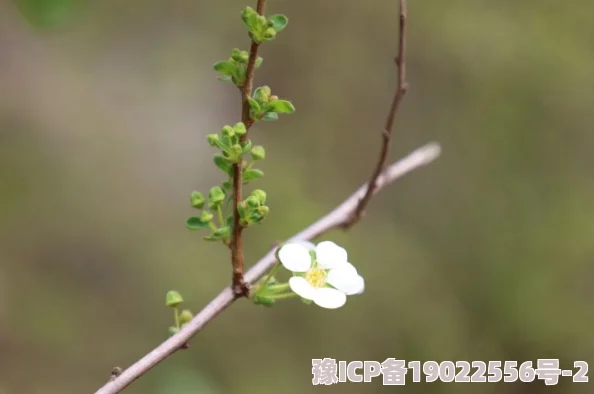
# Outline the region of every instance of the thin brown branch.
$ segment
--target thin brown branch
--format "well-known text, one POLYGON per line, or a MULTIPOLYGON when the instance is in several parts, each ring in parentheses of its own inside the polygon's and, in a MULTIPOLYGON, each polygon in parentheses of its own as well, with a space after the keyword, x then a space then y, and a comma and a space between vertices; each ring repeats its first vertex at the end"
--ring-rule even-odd
MULTIPOLYGON (((184 328, 125 370, 117 377, 100 388, 95 394, 115 394, 120 392, 152 368, 182 347, 220 313, 232 304, 237 298, 231 286, 227 287, 197 314, 184 328)), ((369 185, 365 184, 332 211, 289 239, 289 241, 306 240, 311 240, 333 229, 342 228, 350 219, 360 200, 369 191, 369 185)), ((414 170, 430 163, 439 156, 441 148, 437 143, 431 143, 420 148, 385 169, 375 180, 374 194, 390 183, 414 170)), ((272 267, 276 263, 275 250, 273 249, 256 263, 246 274, 245 278, 248 283, 254 283, 265 275, 272 267)))
MULTIPOLYGON (((240 222, 240 218, 238 206, 242 198, 242 180, 243 160, 238 163, 233 165, 233 228, 232 237, 230 245, 233 271, 232 282, 233 291, 236 297, 249 296, 249 287, 244 279, 244 262, 242 236, 243 228, 240 222)), ((247 141, 249 129, 252 125, 253 121, 250 116, 250 109, 248 98, 252 93, 255 68, 255 63, 258 56, 259 44, 252 39, 246 72, 246 80, 241 88, 242 108, 242 114, 241 119, 248 131, 240 139, 241 144, 247 141)), ((263 15, 265 8, 266 0, 258 0, 257 5, 257 10, 258 14, 263 15)))
POLYGON ((376 187, 378 178, 385 167, 390 149, 390 145, 395 118, 401 103, 408 89, 408 83, 406 79, 406 43, 407 21, 407 5, 406 0, 400 0, 399 35, 398 54, 395 60, 398 72, 397 77, 397 86, 389 111, 382 136, 382 144, 379 157, 369 182, 367 190, 359 202, 353 214, 345 224, 345 228, 349 228, 357 222, 364 214, 365 209, 369 203, 376 187))

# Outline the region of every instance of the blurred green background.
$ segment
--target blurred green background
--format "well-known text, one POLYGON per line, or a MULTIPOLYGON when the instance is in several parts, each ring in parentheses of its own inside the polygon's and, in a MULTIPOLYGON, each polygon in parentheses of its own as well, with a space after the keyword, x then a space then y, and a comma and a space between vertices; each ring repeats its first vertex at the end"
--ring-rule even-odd
MULTIPOLYGON (((394 183, 373 200, 366 218, 348 233, 336 231, 326 237, 344 246, 366 280, 367 291, 333 312, 291 300, 269 309, 239 301, 195 337, 189 350, 177 353, 127 389, 130 394, 372 393, 394 391, 380 383, 311 386, 311 359, 328 357, 340 360, 529 360, 559 358, 564 369, 593 356, 594 200, 592 110, 594 103, 594 3, 586 1, 431 0, 410 2, 408 73, 411 87, 398 118, 391 155, 394 160, 430 140, 440 141, 445 152, 437 162, 394 183)), ((211 64, 228 57, 233 47, 248 48, 248 40, 239 13, 246 1, 25 1, 0 3, 0 394, 92 393, 105 382, 114 366, 126 367, 166 338, 172 312, 163 306, 166 290, 177 288, 196 312, 231 279, 228 251, 185 229, 191 190, 206 190, 222 178, 210 163, 213 152, 204 136, 238 120, 240 101, 235 88, 217 81, 211 64)), ((270 0, 267 12, 288 14, 290 26, 261 50, 264 61, 255 82, 271 86, 274 93, 292 100, 298 112, 273 123, 258 124, 251 135, 255 143, 266 145, 265 178, 256 185, 268 191, 271 213, 265 224, 246 232, 246 262, 252 265, 274 242, 292 235, 339 203, 367 178, 376 160, 384 118, 396 83, 397 1, 387 0, 369 2, 329 0, 307 1, 270 0)), ((533 384, 409 384, 397 390, 414 393, 591 393, 590 384, 574 384, 562 377, 558 386, 546 387, 541 380, 533 384)))

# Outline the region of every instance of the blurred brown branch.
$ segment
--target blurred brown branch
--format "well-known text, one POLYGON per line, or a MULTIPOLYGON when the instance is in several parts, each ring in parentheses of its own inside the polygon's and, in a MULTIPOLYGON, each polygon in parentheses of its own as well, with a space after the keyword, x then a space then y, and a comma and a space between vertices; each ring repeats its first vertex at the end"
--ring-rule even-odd
MULTIPOLYGON (((184 328, 121 373, 117 378, 101 387, 95 394, 114 394, 120 392, 138 378, 179 349, 201 330, 220 313, 228 307, 237 299, 231 287, 227 287, 197 314, 184 328)), ((289 241, 304 240, 311 240, 333 229, 343 228, 350 219, 359 202, 369 189, 369 184, 366 183, 332 211, 292 237, 289 241)), ((395 180, 418 168, 430 163, 439 156, 441 149, 437 143, 430 143, 414 151, 407 156, 386 168, 376 179, 372 195, 395 180)), ((245 280, 249 283, 253 283, 259 279, 276 263, 275 250, 273 249, 260 260, 245 274, 245 280)))
MULTIPOLYGON (((244 279, 244 263, 242 237, 243 228, 240 222, 240 218, 238 207, 242 197, 242 183, 243 159, 240 162, 233 165, 233 231, 230 246, 233 271, 232 282, 233 290, 237 297, 249 296, 249 288, 244 279)), ((240 144, 247 142, 249 130, 253 123, 253 121, 250 116, 250 107, 248 99, 252 92, 255 67, 255 63, 258 56, 259 44, 252 39, 246 73, 246 79, 244 83, 241 87, 242 107, 242 121, 248 131, 244 135, 240 137, 240 144)), ((257 13, 261 15, 264 13, 266 0, 258 0, 257 5, 257 13)))
POLYGON ((386 164, 390 148, 390 143, 396 114, 405 95, 409 86, 406 77, 406 43, 407 21, 407 7, 406 0, 400 0, 399 33, 399 39, 398 54, 395 60, 398 71, 398 79, 396 91, 387 117, 386 122, 382 136, 382 145, 378 161, 369 182, 367 190, 349 219, 345 224, 345 228, 350 228, 364 215, 364 211, 370 200, 377 185, 377 180, 381 173, 384 169, 386 164))

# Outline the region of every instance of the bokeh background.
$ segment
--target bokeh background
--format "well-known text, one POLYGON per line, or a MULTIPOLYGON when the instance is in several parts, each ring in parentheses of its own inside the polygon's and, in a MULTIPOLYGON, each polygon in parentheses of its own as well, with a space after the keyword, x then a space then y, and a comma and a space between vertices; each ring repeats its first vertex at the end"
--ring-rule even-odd
MULTIPOLYGON (((343 309, 329 311, 290 300, 269 309, 238 301, 191 341, 191 348, 165 361, 125 391, 131 394, 369 393, 395 391, 380 382, 313 387, 310 359, 328 357, 340 360, 529 360, 559 358, 564 369, 594 356, 594 209, 593 107, 594 103, 594 3, 547 1, 411 0, 408 69, 411 88, 400 111, 393 141, 392 160, 427 142, 438 140, 445 150, 440 160, 392 184, 373 200, 366 218, 348 233, 334 231, 325 237, 348 248, 350 259, 366 278, 366 293, 350 299, 343 309)), ((211 64, 228 57, 232 48, 248 49, 248 40, 239 13, 246 1, 158 0, 99 1, 23 0, 0 2, 0 394, 92 393, 105 382, 114 366, 126 367, 166 338, 172 315, 164 305, 165 291, 175 288, 183 294, 188 308, 198 311, 229 282, 229 251, 185 229, 191 190, 205 191, 222 179, 211 163, 213 153, 204 136, 238 120, 240 100, 234 87, 217 81, 211 64)), ((266 177, 256 185, 268 191, 271 213, 265 224, 246 232, 246 261, 250 265, 266 252, 273 241, 289 237, 341 202, 370 175, 379 149, 382 126, 396 82, 394 63, 398 30, 396 1, 270 0, 267 12, 288 14, 290 26, 261 50, 264 61, 255 82, 294 102, 297 113, 253 128, 252 140, 267 147, 266 177)), ((408 384, 399 391, 417 393, 587 393, 592 386, 561 378, 558 386, 546 388, 541 380, 533 384, 408 384)))

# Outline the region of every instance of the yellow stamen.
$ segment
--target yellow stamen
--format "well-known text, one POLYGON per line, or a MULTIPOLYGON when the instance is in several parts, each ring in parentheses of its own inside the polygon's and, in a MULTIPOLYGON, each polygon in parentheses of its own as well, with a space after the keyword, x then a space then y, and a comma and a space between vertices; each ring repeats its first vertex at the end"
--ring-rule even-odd
POLYGON ((306 273, 305 278, 314 288, 318 288, 323 287, 326 283, 326 279, 327 275, 326 271, 320 268, 316 267, 311 269, 306 273))

